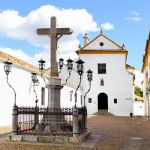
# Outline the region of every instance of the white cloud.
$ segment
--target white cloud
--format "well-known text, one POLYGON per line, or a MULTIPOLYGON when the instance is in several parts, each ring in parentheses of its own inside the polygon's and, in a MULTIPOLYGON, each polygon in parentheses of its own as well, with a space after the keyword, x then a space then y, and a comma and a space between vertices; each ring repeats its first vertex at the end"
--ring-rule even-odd
POLYGON ((110 30, 114 29, 114 25, 109 22, 105 22, 104 24, 101 24, 101 28, 105 30, 110 30))
POLYGON ((12 10, 7 10, 0 12, 0 23, 1 21, 0 28, 0 35, 13 38, 19 40, 25 40, 36 46, 41 46, 45 48, 45 49, 49 49, 49 38, 45 36, 38 36, 36 33, 36 29, 39 28, 45 28, 50 26, 50 17, 52 16, 56 16, 57 18, 57 23, 58 27, 69 27, 73 29, 73 34, 68 36, 68 35, 63 37, 60 41, 59 49, 67 51, 71 51, 75 49, 79 45, 79 41, 77 39, 78 34, 92 31, 93 32, 98 31, 97 25, 95 21, 93 19, 92 15, 88 13, 85 9, 65 9, 57 8, 53 6, 49 5, 44 5, 46 6, 43 6, 38 9, 31 11, 28 15, 24 17, 20 15, 19 16, 19 12, 12 10), (71 44, 73 45, 68 48, 67 46, 62 48, 61 49, 62 45, 71 45, 68 43, 73 43, 71 44))
POLYGON ((135 11, 131 11, 131 14, 134 15, 138 16, 139 14, 139 12, 135 11))
POLYGON ((133 17, 133 20, 136 21, 140 21, 143 20, 139 17, 133 17))
POLYGON ((21 50, 17 49, 19 50, 8 48, 0 48, 0 51, 4 52, 11 55, 12 56, 25 61, 30 63, 30 64, 34 65, 38 67, 38 60, 42 58, 46 61, 46 67, 48 68, 50 66, 49 61, 49 54, 48 56, 46 51, 43 51, 39 53, 37 53, 32 57, 26 54, 21 50))
POLYGON ((136 11, 132 11, 131 10, 130 15, 129 17, 126 17, 126 20, 137 22, 141 22, 142 20, 141 16, 140 18, 140 13, 136 11))
POLYGON ((37 66, 37 60, 36 56, 32 57, 29 56, 20 50, 18 50, 20 49, 16 50, 9 48, 0 48, 0 52, 1 51, 11 55, 12 56, 20 59, 30 63, 37 66))
POLYGON ((134 71, 135 77, 135 85, 140 87, 141 88, 142 88, 142 84, 141 84, 143 80, 143 73, 142 75, 141 71, 136 70, 134 71))
MULTIPOLYGON (((77 38, 79 34, 83 34, 86 32, 94 32, 99 31, 99 30, 96 23, 93 19, 92 15, 89 13, 84 9, 65 9, 48 5, 46 5, 32 11, 28 14, 25 16, 21 16, 18 11, 12 10, 5 10, 0 12, 0 36, 4 36, 10 38, 18 40, 23 40, 27 41, 33 45, 34 46, 41 46, 41 52, 36 54, 32 57, 29 56, 20 50, 15 50, 7 48, 3 48, 3 52, 4 51, 18 58, 22 59, 35 65, 37 64, 37 60, 42 57, 42 58, 46 60, 49 67, 49 61, 50 57, 49 53, 50 45, 49 41, 50 41, 48 36, 38 36, 36 33, 36 29, 39 28, 45 28, 50 27, 50 20, 51 16, 56 16, 57 20, 57 26, 60 27, 69 27, 73 30, 73 34, 64 36, 58 41, 58 58, 62 56, 64 59, 68 59, 70 57, 73 59, 77 57, 76 53, 74 51, 78 49, 80 42, 77 38)), ((107 22, 103 23, 105 24, 101 24, 101 27, 105 30, 112 30, 114 27, 111 23, 107 22)))

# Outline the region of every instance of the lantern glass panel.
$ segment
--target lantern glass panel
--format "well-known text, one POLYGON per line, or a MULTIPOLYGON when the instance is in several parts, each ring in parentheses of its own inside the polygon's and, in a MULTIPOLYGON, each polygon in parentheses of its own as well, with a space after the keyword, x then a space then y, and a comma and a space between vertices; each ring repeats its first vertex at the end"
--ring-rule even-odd
POLYGON ((67 67, 69 68, 67 68, 70 73, 73 67, 73 63, 72 62, 68 62, 68 63, 67 67))
POLYGON ((61 70, 62 68, 64 63, 64 59, 62 58, 60 58, 59 61, 59 66, 61 70))
POLYGON ((87 78, 90 83, 92 80, 93 75, 92 74, 93 72, 89 69, 87 72, 87 78))
POLYGON ((42 59, 38 61, 39 63, 39 70, 45 70, 45 61, 42 59))
POLYGON ((8 73, 11 72, 12 67, 12 63, 7 61, 5 62, 4 63, 4 72, 5 70, 6 74, 10 74, 8 73))
POLYGON ((32 73, 32 77, 31 75, 32 81, 34 83, 38 83, 37 74, 36 73, 32 73))
POLYGON ((83 64, 78 64, 77 67, 78 72, 83 72, 83 64))

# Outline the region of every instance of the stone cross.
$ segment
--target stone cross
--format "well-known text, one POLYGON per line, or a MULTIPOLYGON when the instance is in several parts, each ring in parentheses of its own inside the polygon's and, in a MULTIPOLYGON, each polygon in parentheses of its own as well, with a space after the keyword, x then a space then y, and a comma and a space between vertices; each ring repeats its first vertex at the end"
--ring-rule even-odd
POLYGON ((67 35, 72 34, 73 31, 69 28, 57 28, 56 25, 56 17, 54 16, 52 17, 51 18, 51 27, 49 28, 43 28, 37 29, 37 34, 40 35, 47 35, 51 37, 50 40, 51 38, 51 54, 50 52, 51 60, 51 74, 50 72, 51 77, 58 77, 58 67, 56 57, 57 59, 56 53, 57 47, 57 43, 60 38, 64 35, 67 35))

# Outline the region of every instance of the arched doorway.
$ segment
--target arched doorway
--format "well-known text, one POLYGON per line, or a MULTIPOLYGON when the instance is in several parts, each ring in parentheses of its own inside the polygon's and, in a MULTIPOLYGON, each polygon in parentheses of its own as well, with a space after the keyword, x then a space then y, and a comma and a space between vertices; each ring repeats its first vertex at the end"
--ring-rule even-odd
POLYGON ((103 93, 100 93, 98 96, 98 110, 105 109, 107 110, 108 108, 108 98, 107 94, 103 93))

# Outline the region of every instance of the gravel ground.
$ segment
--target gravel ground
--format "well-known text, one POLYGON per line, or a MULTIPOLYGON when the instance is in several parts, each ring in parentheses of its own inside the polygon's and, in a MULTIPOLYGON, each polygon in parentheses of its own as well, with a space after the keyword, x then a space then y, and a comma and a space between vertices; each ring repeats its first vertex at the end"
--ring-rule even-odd
MULTIPOLYGON (((136 117, 138 118, 124 117, 120 117, 99 115, 95 115, 88 118, 88 127, 92 132, 93 134, 100 135, 102 136, 99 142, 98 146, 98 150, 150 150, 150 121, 145 120, 147 119, 136 117)), ((0 150, 49 150, 53 150, 57 149, 64 150, 70 150, 73 148, 62 147, 64 146, 55 148, 48 144, 39 144, 41 143, 36 144, 32 143, 10 142, 0 142, 0 150)), ((9 132, 11 131, 11 129, 8 125, 7 127, 0 127, 0 133, 9 132)))

